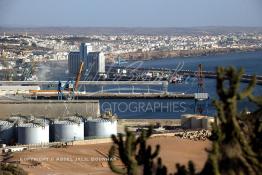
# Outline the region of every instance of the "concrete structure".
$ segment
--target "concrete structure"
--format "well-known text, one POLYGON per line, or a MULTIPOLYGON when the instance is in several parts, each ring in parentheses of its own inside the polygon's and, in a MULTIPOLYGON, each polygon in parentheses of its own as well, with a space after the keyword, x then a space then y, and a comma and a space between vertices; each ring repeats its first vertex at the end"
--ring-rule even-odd
POLYGON ((52 124, 52 128, 51 133, 54 140, 55 141, 64 141, 62 142, 71 141, 80 140, 84 140, 84 123, 82 122, 76 122, 65 120, 58 120, 53 122, 52 124))
POLYGON ((25 93, 29 93, 30 90, 40 90, 40 86, 34 85, 36 86, 25 86, 18 85, 14 86, 0 86, 0 95, 13 95, 25 93))
POLYGON ((85 123, 85 137, 91 137, 98 138, 111 137, 112 134, 116 135, 117 133, 117 122, 116 120, 110 121, 112 120, 97 118, 99 119, 86 120, 85 123))
POLYGON ((87 71, 88 77, 93 78, 98 77, 104 74, 105 74, 105 57, 103 53, 101 52, 91 52, 87 55, 87 59, 85 61, 85 70, 87 71))
POLYGON ((80 66, 80 62, 83 61, 84 61, 86 65, 87 63, 87 57, 88 53, 92 51, 92 47, 90 43, 81 43, 79 48, 79 52, 70 52, 68 55, 68 69, 70 74, 77 74, 78 71, 80 66))
POLYGON ((15 131, 14 124, 12 122, 4 121, 0 121, 0 143, 9 144, 14 143, 15 141, 15 131))
POLYGON ((181 126, 186 129, 211 129, 211 123, 214 122, 214 118, 212 117, 205 116, 192 114, 183 114, 185 115, 181 115, 181 126))
MULTIPOLYGON (((164 86, 164 85, 168 84, 168 81, 79 81, 79 84, 82 85, 160 85, 164 86)), ((27 84, 34 85, 57 85, 58 83, 58 81, 0 81, 0 85, 11 85, 9 86, 18 85, 29 85, 27 84)), ((63 84, 67 82, 68 81, 61 81, 63 84)))
POLYGON ((209 94, 207 93, 194 93, 195 99, 198 100, 207 100, 209 98, 209 94))
POLYGON ((17 128, 17 139, 18 137, 17 143, 22 144, 34 144, 49 143, 49 125, 45 123, 40 124, 30 123, 21 123, 23 124, 19 124, 17 128))
POLYGON ((70 52, 68 55, 68 70, 70 74, 77 74, 78 69, 79 71, 80 63, 80 56, 79 52, 70 52))
POLYGON ((80 46, 79 51, 80 49, 79 55, 80 53, 80 58, 81 60, 85 60, 86 59, 89 52, 92 52, 92 47, 90 43, 81 43, 80 46))
POLYGON ((76 101, 78 100, 70 101, 47 100, 22 100, 24 101, 7 100, 1 101, 0 99, 0 108, 1 110, 0 115, 0 119, 2 118, 6 118, 16 114, 20 114, 25 116, 29 116, 32 115, 36 117, 46 116, 47 118, 51 118, 66 117, 75 115, 77 113, 84 116, 90 115, 91 116, 97 116, 100 114, 100 110, 99 101, 97 100, 86 100, 76 101))

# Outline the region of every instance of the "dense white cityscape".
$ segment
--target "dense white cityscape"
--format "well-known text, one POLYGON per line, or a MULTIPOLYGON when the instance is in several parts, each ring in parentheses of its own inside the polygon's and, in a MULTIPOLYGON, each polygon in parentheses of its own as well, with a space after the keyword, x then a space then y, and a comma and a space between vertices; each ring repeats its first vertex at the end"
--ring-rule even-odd
MULTIPOLYGON (((9 33, 5 32, 0 35, 0 77, 4 79, 13 79, 28 80, 37 78, 30 76, 22 76, 28 72, 33 72, 32 63, 37 63, 49 61, 68 61, 68 67, 69 73, 75 74, 79 67, 80 59, 92 61, 91 57, 98 57, 93 60, 99 60, 96 65, 104 65, 96 68, 101 75, 105 71, 103 67, 107 63, 115 63, 119 57, 123 59, 134 59, 139 60, 169 57, 206 55, 221 53, 225 53, 237 51, 247 51, 260 50, 262 47, 262 35, 260 32, 254 33, 241 32, 220 34, 203 34, 159 35, 124 34, 114 35, 105 34, 95 35, 74 35, 66 34, 62 35, 54 34, 34 34, 25 32, 15 33, 9 33), (86 47, 86 53, 81 52, 81 43, 90 43, 86 47), (74 58, 74 64, 69 62, 74 58)), ((85 62, 85 69, 92 64, 85 62)))
POLYGON ((19 58, 28 59, 31 61, 58 60, 67 59, 67 56, 70 51, 78 51, 80 43, 84 41, 90 42, 94 51, 101 51, 105 53, 105 55, 110 54, 116 54, 137 52, 160 51, 170 51, 191 50, 208 49, 231 48, 235 48, 239 49, 246 48, 257 48, 262 47, 262 34, 249 33, 233 34, 205 35, 199 36, 183 35, 179 36, 137 35, 114 35, 110 36, 106 35, 79 36, 67 35, 60 36, 54 35, 43 36, 35 35, 29 35, 25 32, 24 34, 15 34, 9 35, 5 34, 0 36, 1 56, 10 59, 19 58), (37 53, 35 48, 33 53, 28 49, 22 53, 12 52, 12 47, 29 47, 31 46, 47 52, 37 53))

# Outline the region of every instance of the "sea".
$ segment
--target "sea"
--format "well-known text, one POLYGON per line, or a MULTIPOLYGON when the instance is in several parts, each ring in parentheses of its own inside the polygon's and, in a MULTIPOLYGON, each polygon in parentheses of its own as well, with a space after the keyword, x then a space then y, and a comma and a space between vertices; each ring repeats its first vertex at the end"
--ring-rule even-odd
MULTIPOLYGON (((212 102, 217 99, 216 88, 216 79, 204 79, 204 91, 209 93, 209 100, 200 102, 196 102, 195 100, 185 99, 106 99, 100 100, 100 108, 101 112, 109 111, 110 110, 120 118, 127 119, 175 119, 180 118, 181 115, 186 114, 194 114, 196 111, 196 103, 203 108, 203 113, 210 116, 216 115, 216 110, 212 102)), ((143 61, 129 61, 121 66, 127 66, 150 68, 176 69, 179 73, 179 70, 197 70, 199 64, 203 64, 203 70, 208 71, 215 71, 218 66, 228 67, 229 66, 233 66, 237 68, 244 68, 246 74, 257 75, 262 75, 262 51, 257 51, 255 52, 241 52, 207 56, 187 57, 165 58, 143 61)), ((39 68, 39 74, 40 80, 66 80, 66 70, 67 64, 63 62, 59 63, 46 63, 39 68)), ((193 93, 197 92, 197 79, 189 76, 183 83, 171 84, 168 85, 168 91, 171 93, 193 93)), ((103 90, 117 93, 126 92, 149 92, 159 92, 163 91, 162 86, 154 86, 146 87, 137 85, 133 91, 132 87, 124 86, 104 86, 103 90)), ((256 110, 256 106, 247 100, 245 100, 239 103, 239 111, 245 108, 251 111, 256 110)), ((101 86, 90 86, 84 87, 79 87, 83 90, 93 92, 95 93, 101 91, 101 86)), ((262 95, 262 85, 257 85, 254 90, 254 95, 262 95)), ((246 87, 248 83, 241 83, 241 89, 246 87)))

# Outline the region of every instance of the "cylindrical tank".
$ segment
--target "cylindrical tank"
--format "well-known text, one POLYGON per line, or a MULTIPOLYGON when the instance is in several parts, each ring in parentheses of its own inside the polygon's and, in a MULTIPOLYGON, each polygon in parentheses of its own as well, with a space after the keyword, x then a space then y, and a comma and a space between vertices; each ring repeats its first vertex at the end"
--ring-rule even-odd
POLYGON ((17 126, 18 143, 21 144, 34 144, 49 143, 49 125, 44 123, 40 124, 30 123, 22 123, 17 126))
POLYGON ((0 121, 0 143, 7 144, 11 144, 15 142, 15 128, 13 123, 6 121, 0 121))
POLYGON ((115 120, 111 120, 99 118, 98 119, 86 120, 85 123, 85 137, 103 138, 110 137, 111 137, 112 134, 116 135, 117 133, 117 121, 115 120))
POLYGON ((62 141, 64 142, 69 141, 80 140, 84 140, 84 123, 80 121, 77 122, 65 120, 57 120, 59 121, 54 121, 52 125, 52 133, 53 141, 62 141))

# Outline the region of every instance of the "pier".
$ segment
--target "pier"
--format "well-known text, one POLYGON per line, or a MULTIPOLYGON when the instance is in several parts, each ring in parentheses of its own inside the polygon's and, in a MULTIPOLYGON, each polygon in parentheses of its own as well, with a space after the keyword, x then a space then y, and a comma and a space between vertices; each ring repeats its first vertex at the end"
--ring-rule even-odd
MULTIPOLYGON (((79 81, 79 85, 166 85, 169 83, 166 81, 79 81)), ((58 81, 0 81, 0 85, 57 85, 58 83, 58 81)), ((61 81, 61 83, 66 83, 66 81, 61 81)))
MULTIPOLYGON (((148 81, 156 79, 159 80, 170 80, 171 77, 176 74, 182 75, 186 77, 188 76, 193 77, 197 77, 198 71, 190 70, 182 70, 162 68, 144 68, 138 67, 140 68, 133 67, 115 66, 112 68, 117 69, 124 69, 128 71, 126 72, 134 72, 138 74, 139 71, 142 75, 146 72, 149 72, 155 74, 167 74, 168 76, 167 78, 163 77, 164 78, 155 77, 157 76, 148 79, 148 81)), ((212 71, 202 71, 204 78, 216 79, 217 77, 217 76, 216 72, 212 71)), ((248 83, 252 80, 253 75, 245 74, 243 74, 241 81, 241 82, 248 83)), ((262 76, 260 75, 256 75, 256 84, 258 85, 262 85, 262 76)))
MULTIPOLYGON (((195 98, 195 94, 174 93, 167 92, 159 93, 113 93, 101 93, 103 92, 97 93, 84 93, 80 92, 82 93, 76 93, 75 98, 75 99, 80 100, 95 99, 93 100, 102 99, 193 99, 195 98)), ((43 93, 39 92, 39 93, 33 95, 31 94, 24 94, 23 96, 27 98, 36 99, 40 100, 41 99, 57 99, 57 93, 53 92, 54 93, 43 93)), ((65 97, 67 94, 68 93, 64 93, 65 97)))

